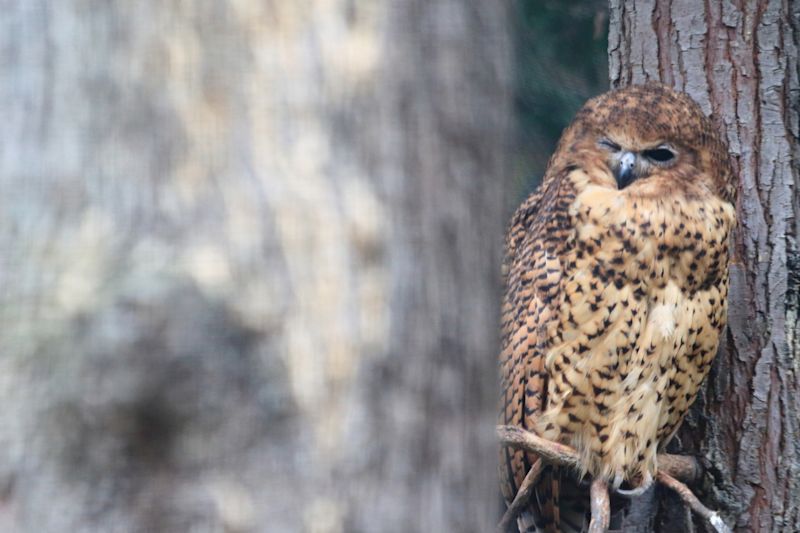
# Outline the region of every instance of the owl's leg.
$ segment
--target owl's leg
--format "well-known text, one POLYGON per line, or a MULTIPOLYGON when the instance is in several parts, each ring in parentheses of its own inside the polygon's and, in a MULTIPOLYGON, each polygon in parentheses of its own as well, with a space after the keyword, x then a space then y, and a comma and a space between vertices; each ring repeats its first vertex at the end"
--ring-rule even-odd
POLYGON ((591 500, 591 518, 588 533, 605 533, 609 527, 610 519, 610 500, 607 482, 601 478, 593 479, 590 490, 591 500))
POLYGON ((659 471, 657 475, 657 481, 675 491, 687 506, 700 516, 709 522, 717 533, 731 533, 731 531, 723 521, 717 512, 712 511, 705 507, 686 485, 663 471, 659 471))

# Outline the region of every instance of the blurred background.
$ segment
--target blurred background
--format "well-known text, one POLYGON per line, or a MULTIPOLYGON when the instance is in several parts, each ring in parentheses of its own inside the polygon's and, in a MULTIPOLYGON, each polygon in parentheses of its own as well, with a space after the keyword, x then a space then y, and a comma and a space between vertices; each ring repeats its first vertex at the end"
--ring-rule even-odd
POLYGON ((494 434, 499 273, 505 223, 514 207, 538 182, 561 130, 585 99, 606 89, 606 5, 596 1, 328 0, 269 1, 237 0, 5 0, 0 18, 0 186, 0 530, 28 532, 231 532, 488 531, 499 517, 494 434))
POLYGON ((514 193, 525 197, 538 184, 562 131, 587 99, 608 90, 608 3, 603 0, 560 1, 556 0, 517 0, 512 3, 513 8, 514 64, 514 100, 515 142, 514 193))

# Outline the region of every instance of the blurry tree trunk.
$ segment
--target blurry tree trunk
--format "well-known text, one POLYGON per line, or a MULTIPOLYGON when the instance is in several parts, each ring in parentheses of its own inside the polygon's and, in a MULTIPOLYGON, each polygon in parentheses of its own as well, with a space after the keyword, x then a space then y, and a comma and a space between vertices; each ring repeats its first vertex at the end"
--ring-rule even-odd
MULTIPOLYGON (((709 505, 716 506, 739 531, 796 531, 800 520, 800 325, 800 257, 797 246, 800 233, 800 147, 798 139, 798 114, 800 106, 800 81, 798 77, 798 46, 800 39, 800 3, 796 0, 765 0, 750 2, 669 0, 611 0, 609 51, 611 84, 616 87, 658 79, 690 94, 710 114, 726 136, 740 177, 739 218, 731 276, 728 329, 703 395, 679 434, 680 450, 703 455, 707 462, 707 484, 696 488, 709 505)), ((685 530, 680 513, 662 507, 655 524, 659 531, 685 530)))
POLYGON ((494 430, 499 257, 505 220, 505 159, 509 108, 509 33, 503 3, 462 0, 353 1, 129 0, 7 0, 0 2, 0 118, 0 351, 0 531, 238 531, 488 531, 497 513, 494 430))

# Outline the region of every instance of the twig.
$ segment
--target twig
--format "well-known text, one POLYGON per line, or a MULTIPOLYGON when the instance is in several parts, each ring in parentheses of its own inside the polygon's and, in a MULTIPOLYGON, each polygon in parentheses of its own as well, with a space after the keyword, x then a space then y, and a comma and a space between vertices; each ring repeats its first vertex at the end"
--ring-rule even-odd
POLYGON ((604 533, 608 530, 610 519, 610 500, 607 482, 601 478, 597 478, 592 482, 590 490, 591 500, 591 519, 588 531, 590 533, 604 533))
POLYGON ((659 471, 657 475, 658 481, 676 492, 686 505, 694 512, 709 522, 714 528, 717 533, 731 533, 731 531, 722 520, 719 514, 705 507, 686 485, 668 474, 664 471, 659 471))
POLYGON ((519 515, 529 503, 534 488, 542 469, 542 460, 538 459, 529 470, 520 487, 513 501, 507 509, 497 527, 497 533, 506 533, 519 515))

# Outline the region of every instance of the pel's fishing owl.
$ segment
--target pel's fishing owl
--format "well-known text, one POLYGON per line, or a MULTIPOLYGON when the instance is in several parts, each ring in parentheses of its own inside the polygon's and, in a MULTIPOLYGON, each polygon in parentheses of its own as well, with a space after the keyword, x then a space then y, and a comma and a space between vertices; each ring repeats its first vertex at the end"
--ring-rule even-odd
MULTIPOLYGON (((656 83, 608 92, 587 102, 564 133, 550 161, 541 186, 516 210, 507 233, 500 365, 502 385, 501 424, 520 426, 552 441, 573 446, 580 453, 583 473, 606 479, 614 488, 649 485, 657 471, 657 455, 679 427, 712 363, 726 318, 728 243, 735 216, 736 181, 724 141, 696 103, 687 96, 656 83)), ((539 481, 531 505, 537 528, 549 531, 579 529, 582 518, 558 508, 563 472, 550 468, 539 481)), ((510 503, 535 456, 503 447, 500 464, 503 494, 510 503)))

